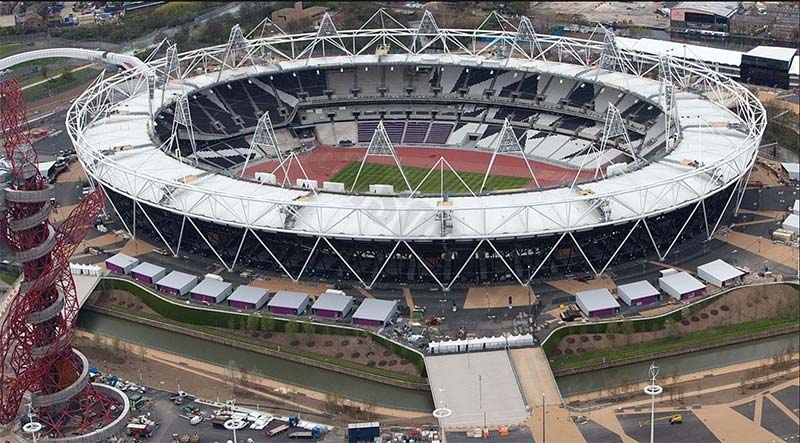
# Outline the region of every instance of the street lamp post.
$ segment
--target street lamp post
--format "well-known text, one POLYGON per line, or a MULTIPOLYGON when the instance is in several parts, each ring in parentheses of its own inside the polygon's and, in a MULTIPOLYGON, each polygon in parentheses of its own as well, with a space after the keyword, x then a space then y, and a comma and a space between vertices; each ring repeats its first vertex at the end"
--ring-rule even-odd
POLYGON ((651 397, 651 408, 650 431, 650 443, 653 443, 654 439, 654 413, 655 397, 663 392, 663 387, 656 385, 656 378, 659 372, 658 367, 651 363, 649 370, 649 372, 651 383, 644 388, 644 392, 651 397))
POLYGON ((546 411, 545 394, 546 393, 542 392, 542 435, 543 443, 546 443, 546 416, 545 418, 546 411))

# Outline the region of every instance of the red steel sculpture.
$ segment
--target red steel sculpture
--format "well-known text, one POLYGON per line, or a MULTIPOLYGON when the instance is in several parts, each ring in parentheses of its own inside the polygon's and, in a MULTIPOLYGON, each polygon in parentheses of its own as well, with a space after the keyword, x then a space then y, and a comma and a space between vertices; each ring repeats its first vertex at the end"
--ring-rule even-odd
POLYGON ((36 420, 43 425, 43 432, 54 439, 90 433, 111 423, 121 412, 120 403, 99 392, 89 381, 87 359, 72 348, 70 342, 73 335, 79 307, 74 281, 69 270, 69 259, 101 212, 105 196, 99 188, 84 199, 56 229, 49 221, 54 188, 38 169, 38 156, 30 140, 26 108, 18 80, 10 79, 0 83, 1 104, 0 115, 3 133, 3 145, 12 169, 5 191, 0 192, 0 203, 4 203, 4 211, 0 217, 0 235, 22 265, 23 278, 17 292, 11 292, 0 330, 1 381, 0 422, 9 424, 18 417, 25 393, 30 391, 30 402, 36 410, 36 420))

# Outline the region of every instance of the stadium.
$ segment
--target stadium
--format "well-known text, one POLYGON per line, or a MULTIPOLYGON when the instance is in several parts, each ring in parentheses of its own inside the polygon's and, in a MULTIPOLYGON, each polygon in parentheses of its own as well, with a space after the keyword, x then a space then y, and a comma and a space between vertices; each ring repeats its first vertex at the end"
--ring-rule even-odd
POLYGON ((297 279, 316 278, 357 282, 368 288, 406 283, 442 288, 483 283, 527 284, 535 279, 579 272, 601 274, 613 265, 646 256, 666 257, 676 244, 699 235, 710 238, 738 206, 766 124, 763 107, 747 89, 704 65, 666 54, 659 57, 627 49, 601 26, 589 40, 537 34, 526 17, 512 24, 494 13, 476 29, 441 29, 428 11, 415 29, 403 26, 381 10, 359 29, 340 31, 326 14, 316 32, 290 35, 264 24, 248 34, 234 26, 227 44, 181 53, 172 45, 132 69, 98 80, 75 101, 68 112, 67 127, 80 161, 95 184, 106 190, 111 208, 132 235, 160 241, 174 256, 186 251, 217 259, 230 271, 254 267, 297 279))

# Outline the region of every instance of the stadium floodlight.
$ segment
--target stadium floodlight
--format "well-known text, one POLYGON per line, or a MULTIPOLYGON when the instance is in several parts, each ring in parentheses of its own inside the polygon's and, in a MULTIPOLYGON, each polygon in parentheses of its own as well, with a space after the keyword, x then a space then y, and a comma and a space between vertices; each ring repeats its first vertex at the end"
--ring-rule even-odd
POLYGON ((599 66, 604 69, 612 71, 616 71, 624 73, 636 73, 630 62, 625 56, 617 44, 615 35, 612 30, 601 26, 604 33, 603 43, 601 55, 599 61, 599 66))
POLYGON ((169 138, 162 146, 162 149, 167 151, 174 150, 176 156, 183 162, 183 156, 181 149, 178 133, 179 127, 185 129, 191 147, 193 160, 196 166, 197 162, 196 145, 187 93, 183 93, 178 99, 175 104, 172 128, 169 138))
POLYGON ((165 100, 167 87, 170 81, 174 79, 180 79, 181 77, 180 62, 178 56, 178 49, 176 44, 169 44, 166 50, 166 54, 163 74, 161 78, 162 86, 162 90, 161 107, 163 107, 165 100))
MULTIPOLYGON (((265 158, 278 160, 281 165, 283 164, 283 157, 275 136, 273 126, 268 112, 264 112, 259 120, 248 150, 248 154, 241 172, 243 177, 247 168, 251 158, 256 152, 261 154, 265 158)), ((284 169, 284 176, 288 178, 288 171, 284 169)))
POLYGON ((522 16, 512 43, 513 43, 512 47, 518 51, 523 55, 530 58, 534 58, 538 55, 543 53, 543 51, 532 24, 529 18, 525 16, 522 16))
POLYGON ((635 149, 630 140, 627 130, 624 125, 624 121, 619 110, 610 102, 606 114, 605 122, 599 148, 596 144, 592 143, 588 151, 583 157, 582 161, 570 188, 574 190, 581 173, 586 165, 587 161, 591 158, 595 165, 594 178, 606 178, 602 168, 604 164, 612 163, 614 158, 608 158, 609 140, 621 138, 623 139, 617 143, 617 148, 621 148, 629 154, 637 165, 639 164, 639 159, 635 149))
POLYGON ((340 50, 346 55, 354 55, 345 45, 333 21, 328 12, 325 12, 320 22, 315 38, 312 39, 310 44, 305 47, 295 58, 305 57, 307 59, 311 59, 315 54, 315 50, 319 44, 321 48, 321 54, 323 57, 331 55, 326 52, 326 43, 340 50))
POLYGON ((662 111, 664 116, 666 148, 669 150, 671 146, 671 138, 673 129, 679 133, 679 122, 676 117, 675 100, 675 87, 672 74, 673 70, 672 65, 672 58, 668 55, 659 55, 659 70, 660 92, 662 111))
POLYGON ((527 167, 531 177, 536 185, 537 189, 541 187, 521 145, 520 144, 508 118, 506 118, 500 133, 495 142, 491 158, 482 182, 479 192, 483 192, 498 153, 503 154, 519 154, 527 167))
POLYGON ((433 15, 429 10, 425 10, 422 18, 414 34, 412 45, 412 50, 416 52, 421 52, 425 49, 431 47, 436 41, 441 41, 445 54, 449 52, 446 39, 443 35, 433 15))
POLYGON ((351 193, 355 190, 359 177, 369 156, 392 157, 399 171, 408 190, 412 192, 412 188, 404 172, 396 152, 393 147, 385 128, 382 119, 378 124, 369 145, 362 160, 351 188, 351 193))
POLYGON ((241 65, 248 57, 248 43, 242 31, 240 26, 237 24, 232 27, 223 57, 219 72, 217 78, 218 83, 221 79, 222 73, 226 68, 235 69, 241 65))

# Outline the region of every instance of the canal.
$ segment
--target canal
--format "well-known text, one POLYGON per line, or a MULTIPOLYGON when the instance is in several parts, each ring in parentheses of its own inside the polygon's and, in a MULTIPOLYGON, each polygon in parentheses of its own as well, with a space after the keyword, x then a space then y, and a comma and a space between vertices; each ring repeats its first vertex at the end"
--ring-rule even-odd
MULTIPOLYGON (((732 345, 653 360, 659 368, 660 377, 664 379, 673 375, 678 375, 722 367, 744 362, 766 358, 783 353, 790 348, 796 352, 800 347, 800 334, 792 333, 740 344, 732 345)), ((556 380, 563 397, 567 397, 613 387, 642 382, 647 378, 650 361, 636 363, 567 376, 559 377, 556 380)))
POLYGON ((230 360, 235 361, 238 367, 250 370, 258 369, 265 377, 312 390, 335 394, 341 397, 393 408, 421 411, 432 411, 434 407, 430 392, 400 388, 348 375, 317 368, 290 361, 207 341, 181 334, 151 327, 105 315, 87 311, 81 311, 78 320, 78 328, 110 337, 117 337, 123 340, 144 345, 156 349, 226 368, 230 360))

